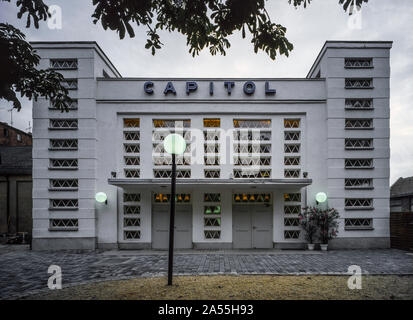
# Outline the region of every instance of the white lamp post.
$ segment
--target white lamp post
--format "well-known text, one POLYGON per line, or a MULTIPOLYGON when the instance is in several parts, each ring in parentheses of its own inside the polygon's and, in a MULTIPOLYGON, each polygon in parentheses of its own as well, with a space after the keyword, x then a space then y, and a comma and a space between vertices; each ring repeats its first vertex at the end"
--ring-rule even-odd
POLYGON ((186 148, 186 143, 184 139, 181 135, 177 134, 170 134, 165 138, 163 143, 165 151, 172 155, 172 163, 171 186, 170 211, 169 243, 168 269, 168 285, 172 285, 173 263, 174 230, 175 208, 175 200, 176 178, 176 154, 180 155, 184 153, 186 148))

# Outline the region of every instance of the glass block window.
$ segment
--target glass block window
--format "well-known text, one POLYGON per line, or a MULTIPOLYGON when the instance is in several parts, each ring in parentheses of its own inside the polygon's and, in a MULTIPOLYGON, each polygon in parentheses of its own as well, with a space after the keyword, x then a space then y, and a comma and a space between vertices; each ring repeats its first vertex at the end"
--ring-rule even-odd
POLYGON ((78 88, 78 80, 76 79, 66 79, 60 83, 60 84, 68 90, 77 90, 78 88))
POLYGON ((348 89, 372 89, 373 87, 373 79, 369 78, 364 79, 360 78, 357 78, 353 79, 345 79, 345 88, 348 89))
POLYGON ((372 110, 373 108, 373 99, 346 99, 345 102, 345 109, 348 110, 372 110))
POLYGON ((284 119, 284 128, 288 129, 295 128, 300 128, 300 119, 284 119))
POLYGON ((345 219, 344 220, 344 226, 345 230, 373 230, 373 219, 371 218, 347 218, 345 219))
POLYGON ((357 210, 362 209, 373 209, 373 199, 369 198, 346 198, 345 201, 345 208, 346 210, 357 209, 357 210))
POLYGON ((50 199, 50 204, 49 208, 52 209, 68 209, 72 210, 74 209, 78 209, 78 199, 50 199))
POLYGON ((345 149, 348 150, 372 150, 373 148, 373 139, 362 139, 350 138, 346 138, 345 141, 345 149))
POLYGON ((123 120, 123 124, 124 128, 139 128, 140 126, 140 118, 124 118, 123 120))
POLYGON ((52 169, 78 169, 78 159, 50 159, 49 162, 50 164, 49 168, 52 169))
POLYGON ((267 120, 247 119, 235 119, 234 118, 233 123, 234 128, 271 128, 271 120, 267 120))
POLYGON ((221 197, 221 193, 204 193, 204 215, 203 219, 204 223, 204 231, 203 229, 205 239, 220 239, 221 235, 221 222, 222 214, 221 197))
POLYGON ((345 122, 345 129, 349 130, 350 129, 373 129, 373 119, 346 119, 345 122))
POLYGON ((52 231, 77 231, 79 227, 78 219, 49 219, 49 230, 52 231))
POLYGON ((235 193, 237 194, 233 194, 233 203, 237 204, 240 203, 271 203, 271 194, 269 193, 235 193))
POLYGON ((51 190, 73 191, 78 189, 78 179, 49 179, 49 186, 51 190))
POLYGON ((220 126, 220 119, 218 118, 208 119, 210 118, 205 118, 204 120, 203 118, 203 123, 204 127, 215 128, 219 128, 220 126))
POLYGON ((373 179, 371 178, 346 178, 345 181, 345 189, 372 189, 373 187, 373 179))
POLYGON ((372 68, 373 66, 373 59, 371 58, 345 58, 345 68, 357 69, 372 68))
POLYGON ((78 67, 78 63, 77 59, 51 59, 50 62, 50 66, 52 69, 59 70, 76 70, 78 67))
POLYGON ((285 169, 284 172, 284 177, 287 178, 299 178, 300 176, 300 169, 285 169))
POLYGON ((74 150, 78 150, 78 139, 50 139, 49 150, 74 150))
MULTIPOLYGON (((156 193, 154 194, 153 195, 153 202, 156 203, 169 203, 171 195, 170 194, 156 193)), ((175 203, 179 204, 180 203, 191 203, 191 194, 181 193, 183 194, 176 194, 175 203)))
POLYGON ((301 202, 301 193, 284 193, 284 201, 287 202, 301 202))
POLYGON ((348 169, 372 169, 373 167, 373 159, 345 159, 345 168, 348 169))
POLYGON ((76 119, 50 119, 49 122, 49 129, 78 129, 78 120, 76 119))
POLYGON ((288 240, 289 239, 299 239, 300 234, 300 230, 285 230, 284 233, 284 239, 288 240))

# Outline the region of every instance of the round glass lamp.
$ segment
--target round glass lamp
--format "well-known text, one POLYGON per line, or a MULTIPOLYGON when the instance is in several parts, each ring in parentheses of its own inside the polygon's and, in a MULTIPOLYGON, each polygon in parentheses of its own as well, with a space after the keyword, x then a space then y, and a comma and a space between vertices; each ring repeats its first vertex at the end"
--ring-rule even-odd
POLYGON ((184 139, 181 135, 177 134, 170 134, 166 137, 165 138, 163 143, 164 147, 164 148, 167 153, 172 154, 179 155, 184 153, 186 148, 186 143, 184 139))
POLYGON ((106 193, 102 192, 97 192, 95 196, 95 200, 99 203, 107 203, 107 197, 106 193))
POLYGON ((323 203, 327 200, 327 196, 325 192, 320 192, 316 194, 316 201, 319 203, 323 203))

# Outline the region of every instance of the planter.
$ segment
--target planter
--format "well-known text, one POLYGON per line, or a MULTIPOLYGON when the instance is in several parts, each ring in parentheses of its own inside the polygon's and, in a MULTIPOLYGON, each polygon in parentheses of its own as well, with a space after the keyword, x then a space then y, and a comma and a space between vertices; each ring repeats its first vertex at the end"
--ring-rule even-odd
POLYGON ((328 249, 328 244, 320 244, 321 251, 327 251, 328 249))
POLYGON ((307 244, 308 250, 313 251, 315 246, 315 244, 311 244, 309 243, 307 244))

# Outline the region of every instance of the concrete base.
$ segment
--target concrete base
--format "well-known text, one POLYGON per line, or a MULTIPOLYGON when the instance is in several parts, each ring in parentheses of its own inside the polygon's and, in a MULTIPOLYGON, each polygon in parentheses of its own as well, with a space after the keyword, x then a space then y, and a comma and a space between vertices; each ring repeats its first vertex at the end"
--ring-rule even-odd
POLYGON ((98 249, 107 250, 115 250, 119 249, 119 247, 118 243, 98 243, 97 246, 98 249))
POLYGON ((328 248, 331 249, 386 249, 390 248, 390 237, 373 237, 369 238, 365 237, 355 237, 353 238, 336 238, 329 241, 328 248))
POLYGON ((199 243, 193 243, 193 249, 201 249, 199 250, 208 249, 232 249, 232 242, 203 242, 199 243))
POLYGON ((96 250, 96 238, 91 237, 89 238, 32 238, 32 250, 40 251, 43 250, 96 250))
POLYGON ((118 247, 119 249, 134 250, 151 249, 151 243, 145 243, 142 242, 138 243, 118 243, 118 247))
POLYGON ((301 250, 306 248, 306 243, 288 242, 275 242, 273 246, 275 249, 282 250, 301 250))

